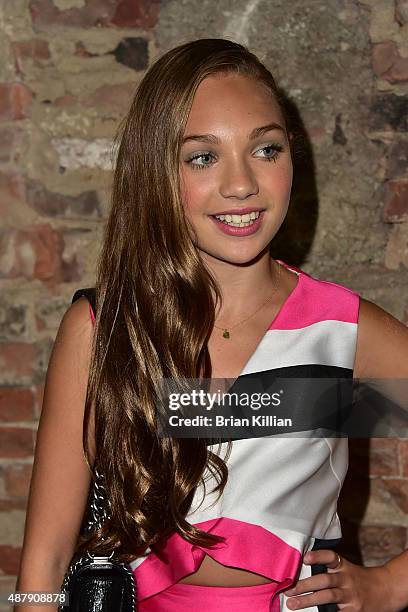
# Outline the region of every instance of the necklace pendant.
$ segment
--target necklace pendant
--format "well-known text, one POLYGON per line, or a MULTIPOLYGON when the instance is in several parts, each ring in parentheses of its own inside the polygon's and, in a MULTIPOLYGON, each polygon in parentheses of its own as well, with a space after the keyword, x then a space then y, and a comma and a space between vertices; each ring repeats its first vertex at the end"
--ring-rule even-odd
POLYGON ((229 339, 230 337, 229 331, 226 328, 223 333, 223 337, 229 339))

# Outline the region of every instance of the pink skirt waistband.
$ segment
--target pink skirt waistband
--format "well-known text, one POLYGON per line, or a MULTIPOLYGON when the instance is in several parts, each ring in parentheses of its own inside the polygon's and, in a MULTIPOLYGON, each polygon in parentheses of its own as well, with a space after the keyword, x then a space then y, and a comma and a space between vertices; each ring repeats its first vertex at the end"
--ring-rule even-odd
POLYGON ((139 612, 190 612, 195 606, 203 606, 207 612, 247 612, 251 610, 262 612, 280 612, 279 595, 276 595, 280 586, 278 582, 273 582, 257 585, 230 587, 197 585, 179 582, 158 593, 139 602, 139 612))

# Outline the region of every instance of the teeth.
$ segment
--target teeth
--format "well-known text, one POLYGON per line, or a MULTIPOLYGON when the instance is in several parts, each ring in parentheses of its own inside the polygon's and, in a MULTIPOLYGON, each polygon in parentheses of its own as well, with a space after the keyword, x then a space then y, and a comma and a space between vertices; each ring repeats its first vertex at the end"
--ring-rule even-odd
POLYGON ((241 215, 235 214, 229 215, 231 214, 223 215, 215 215, 217 219, 218 219, 232 226, 239 227, 244 227, 253 224, 253 221, 259 217, 260 213, 261 212, 257 211, 241 215))

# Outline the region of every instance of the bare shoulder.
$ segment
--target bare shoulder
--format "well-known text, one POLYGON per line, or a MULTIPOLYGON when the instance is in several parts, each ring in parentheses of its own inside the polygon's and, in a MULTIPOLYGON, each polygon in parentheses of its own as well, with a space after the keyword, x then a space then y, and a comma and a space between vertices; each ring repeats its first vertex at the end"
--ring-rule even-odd
POLYGON ((408 378, 408 327, 378 305, 364 298, 360 298, 359 319, 358 325, 356 355, 354 373, 354 378, 408 378))
POLYGON ((62 335, 68 339, 73 334, 77 340, 78 337, 84 339, 84 335, 89 339, 92 337, 93 327, 92 319, 91 319, 88 300, 83 296, 78 299, 67 308, 62 320, 58 331, 57 338, 62 335))

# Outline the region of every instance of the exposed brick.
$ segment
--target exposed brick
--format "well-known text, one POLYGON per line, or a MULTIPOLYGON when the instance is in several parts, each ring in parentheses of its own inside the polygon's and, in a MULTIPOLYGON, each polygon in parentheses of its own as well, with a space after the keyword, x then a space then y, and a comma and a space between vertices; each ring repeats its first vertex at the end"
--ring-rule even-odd
POLYGON ((129 27, 152 28, 156 25, 158 19, 160 8, 160 0, 121 0, 115 4, 118 5, 111 21, 112 24, 122 27, 129 27))
POLYGON ((364 553, 364 557, 363 561, 378 564, 383 563, 396 556, 405 550, 407 531, 404 527, 392 526, 393 527, 385 526, 367 526, 361 525, 359 531, 359 543, 364 553))
POLYGON ((22 83, 14 82, 9 83, 0 83, 0 121, 20 120, 29 116, 29 110, 33 98, 33 94, 29 88, 22 83))
POLYGON ((8 126, 2 126, 0 129, 0 163, 7 163, 11 160, 12 156, 12 151, 14 139, 13 129, 8 126))
POLYGON ((383 475, 388 476, 399 476, 400 472, 398 446, 398 440, 391 438, 370 438, 369 461, 369 472, 371 476, 379 476, 383 475))
POLYGON ((153 28, 157 22, 160 8, 160 0, 86 0, 83 8, 73 8, 60 11, 51 0, 30 0, 29 7, 35 32, 40 31, 50 26, 77 27, 109 26, 113 25, 121 27, 153 28))
POLYGON ((27 181, 27 203, 33 207, 39 213, 46 216, 70 218, 75 218, 84 217, 88 218, 93 217, 101 217, 102 214, 97 193, 93 190, 84 192, 76 196, 71 196, 49 191, 41 183, 34 181, 27 181))
POLYGON ((27 388, 0 387, 0 421, 29 421, 35 419, 35 413, 34 409, 35 397, 32 390, 27 388))
POLYGON ((24 61, 28 59, 35 60, 46 60, 50 58, 49 46, 47 41, 39 39, 31 39, 31 40, 12 42, 12 49, 14 53, 16 69, 18 73, 24 73, 24 61))
POLYGON ((25 184, 24 179, 20 174, 11 171, 7 172, 0 172, 0 216, 4 219, 12 208, 14 206, 25 202, 25 184))
POLYGON ((19 127, 15 124, 13 125, 0 125, 0 164, 19 163, 21 154, 20 149, 22 144, 23 134, 19 127))
POLYGON ((391 478, 383 481, 384 486, 390 493, 397 506, 405 513, 408 514, 408 479, 397 479, 391 478))
POLYGON ((383 212, 383 221, 390 223, 400 223, 408 220, 408 180, 391 180, 386 182, 385 186, 385 198, 383 212))
POLYGON ((136 37, 127 37, 122 40, 112 53, 118 62, 135 70, 143 70, 147 68, 148 64, 148 47, 147 42, 144 38, 136 37))
POLYGON ((21 548, 4 545, 0 545, 0 571, 7 575, 18 575, 21 553, 21 548))
POLYGON ((84 8, 73 8, 65 10, 59 10, 51 0, 30 0, 29 7, 34 28, 36 31, 41 30, 54 25, 58 26, 91 27, 97 25, 107 25, 114 12, 117 3, 116 0, 86 0, 84 8))
POLYGON ((39 419, 41 412, 43 403, 45 387, 45 383, 37 385, 34 389, 35 397, 35 415, 36 419, 39 419))
POLYGON ((393 84, 408 81, 408 58, 400 57, 386 73, 381 77, 384 79, 393 84))
POLYGON ((408 141, 397 139, 395 140, 387 153, 386 179, 396 179, 403 178, 405 175, 408 179, 408 166, 407 162, 408 158, 408 141))
MULTIPOLYGON (((8 427, 2 426, 0 429, 0 456, 3 458, 20 458, 33 456, 34 450, 34 438, 32 429, 17 427, 8 427)), ((1 354, 0 356, 0 362, 1 360, 1 354)))
POLYGON ((400 57, 398 51, 396 44, 392 41, 386 41, 388 42, 383 42, 373 45, 372 55, 374 72, 379 76, 381 76, 389 70, 398 59, 400 57))
POLYGON ((0 512, 10 512, 14 510, 26 510, 27 506, 27 498, 17 497, 16 498, 0 499, 0 512))
POLYGON ((69 282, 80 279, 76 253, 67 257, 64 252, 65 242, 63 235, 48 224, 39 224, 24 230, 16 230, 12 228, 6 228, 0 229, 0 277, 13 278, 23 276, 29 279, 35 278, 48 283, 52 287, 59 282, 69 282))
POLYGON ((369 111, 369 122, 371 130, 391 130, 397 132, 408 132, 408 98, 390 93, 381 93, 373 97, 369 111))
POLYGON ((21 342, 7 343, 0 343, 0 384, 4 385, 15 384, 29 384, 37 368, 37 361, 40 357, 39 349, 35 345, 21 342))
POLYGON ((408 223, 399 223, 391 226, 391 230, 388 236, 388 240, 385 253, 384 261, 386 268, 393 270, 398 270, 402 264, 403 266, 408 267, 408 223))
POLYGON ((65 95, 58 98, 54 101, 54 105, 58 107, 74 106, 78 103, 78 99, 77 97, 70 94, 65 95))
POLYGON ((95 92, 86 97, 80 99, 80 103, 82 107, 86 107, 102 109, 108 111, 109 115, 122 115, 126 113, 129 107, 135 88, 135 84, 131 82, 111 85, 103 85, 97 88, 95 92))
MULTIPOLYGON (((400 440, 399 443, 399 453, 401 469, 401 475, 405 477, 408 477, 408 440, 400 440)), ((407 311, 407 315, 408 317, 408 313, 407 311)))
MULTIPOLYGON (((28 232, 22 232, 18 235, 21 237, 21 245, 25 245, 26 239, 28 239, 33 250, 35 258, 35 263, 33 273, 34 277, 43 280, 49 279, 55 277, 60 277, 61 263, 61 257, 63 250, 63 242, 61 234, 47 224, 35 228, 28 232)), ((18 239, 16 244, 19 245, 18 239)))
POLYGON ((396 43, 392 41, 377 43, 373 47, 373 67, 374 71, 379 77, 392 83, 404 82, 404 81, 408 80, 408 59, 400 56, 396 43))
POLYGON ((21 464, 19 465, 12 465, 5 466, 3 470, 4 472, 5 485, 7 494, 12 497, 28 497, 32 472, 32 464, 21 464))

